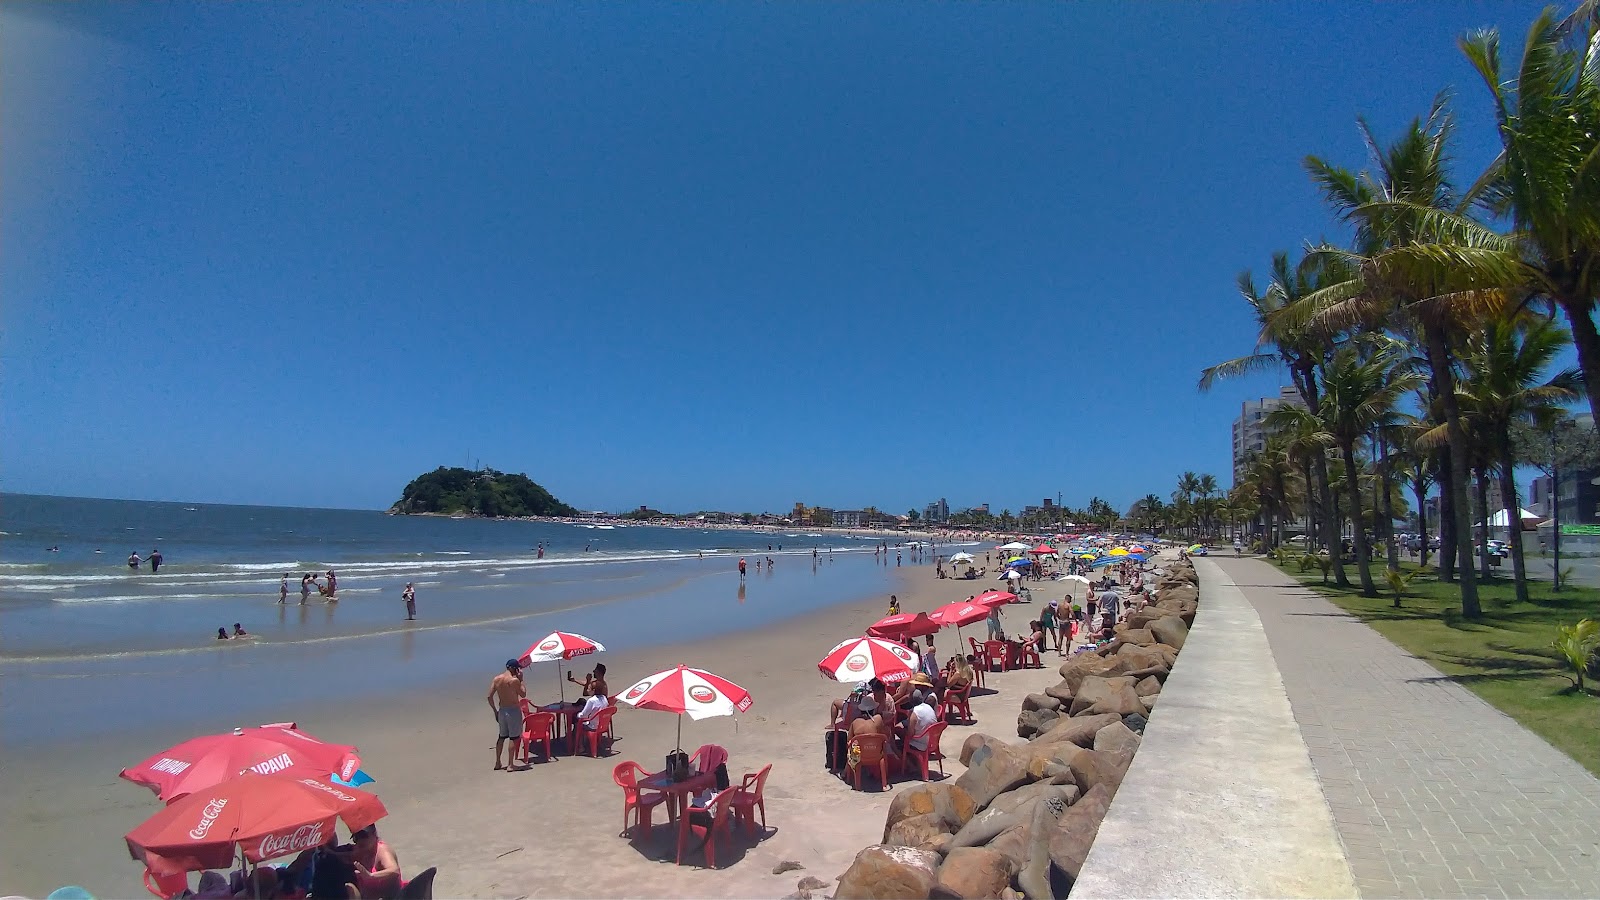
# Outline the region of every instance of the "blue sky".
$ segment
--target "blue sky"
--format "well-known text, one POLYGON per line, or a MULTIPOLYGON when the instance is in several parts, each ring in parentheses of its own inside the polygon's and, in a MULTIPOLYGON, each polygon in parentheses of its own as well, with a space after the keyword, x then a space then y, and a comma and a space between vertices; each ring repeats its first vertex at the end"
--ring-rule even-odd
POLYGON ((1270 376, 1196 393, 1201 367, 1249 351, 1254 335, 1232 283, 1241 268, 1265 269, 1272 251, 1336 232, 1300 167, 1308 152, 1356 166, 1363 160, 1355 116, 1392 135, 1442 88, 1455 88, 1463 178, 1474 176, 1496 149, 1486 96, 1454 44, 1464 30, 1494 23, 1515 49, 1538 4, 335 4, 7 4, 0 8, 0 127, 7 140, 0 162, 0 486, 13 491, 295 505, 386 507, 417 472, 470 459, 531 476, 579 507, 782 509, 793 503, 902 509, 937 498, 1015 508, 1058 493, 1075 506, 1097 493, 1122 506, 1193 468, 1229 481, 1229 424, 1243 398, 1277 390, 1270 376))

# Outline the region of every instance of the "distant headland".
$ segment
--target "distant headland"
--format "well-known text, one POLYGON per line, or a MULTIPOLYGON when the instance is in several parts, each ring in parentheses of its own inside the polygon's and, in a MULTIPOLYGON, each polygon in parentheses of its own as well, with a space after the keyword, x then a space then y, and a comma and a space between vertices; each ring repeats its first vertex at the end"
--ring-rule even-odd
POLYGON ((559 500, 523 473, 509 474, 486 468, 478 470, 443 466, 414 478, 404 489, 401 498, 388 511, 393 514, 469 515, 495 518, 540 516, 545 517, 574 516, 579 514, 578 510, 559 500))

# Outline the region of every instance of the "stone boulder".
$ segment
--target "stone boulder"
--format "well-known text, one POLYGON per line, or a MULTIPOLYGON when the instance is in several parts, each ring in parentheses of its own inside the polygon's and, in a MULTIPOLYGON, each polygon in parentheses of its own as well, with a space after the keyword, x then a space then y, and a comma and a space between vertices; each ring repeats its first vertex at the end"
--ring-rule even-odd
POLYGON ((1147 715, 1152 712, 1155 705, 1159 698, 1159 694, 1142 696, 1141 695, 1140 699, 1145 708, 1145 714, 1147 715))
POLYGON ((1064 680, 1044 691, 1046 695, 1069 707, 1074 695, 1074 684, 1064 680))
POLYGON ((1095 736, 1093 750, 1098 752, 1125 753, 1131 757, 1137 750, 1141 742, 1141 736, 1136 734, 1120 721, 1100 730, 1095 736))
MULTIPOLYGON (((995 798, 988 807, 989 810, 1000 810, 1004 812, 1015 812, 1024 810, 1042 795, 1051 792, 1052 787, 1066 790, 1067 803, 1075 802, 1079 794, 1075 784, 1071 782, 1069 774, 1036 781, 1007 792, 995 798), (1061 779, 1066 779, 1064 784, 1061 779)), ((1073 752, 1087 752, 1069 744, 1073 752)))
POLYGON ((968 736, 963 743, 959 755, 959 759, 963 766, 970 766, 972 757, 979 748, 986 745, 1008 746, 1004 740, 984 733, 975 733, 968 736))
POLYGON ((1179 616, 1168 616, 1157 620, 1151 624, 1149 631, 1157 638, 1159 643, 1170 646, 1177 650, 1181 649, 1189 631, 1188 627, 1179 616))
POLYGON ((841 900, 860 898, 864 900, 894 900, 898 898, 929 898, 937 882, 937 872, 942 861, 936 852, 905 847, 871 845, 860 851, 850 867, 839 879, 835 894, 841 900))
POLYGON ((998 851, 982 847, 960 847, 951 850, 937 872, 937 883, 961 898, 999 898, 1003 890, 1007 888, 1017 868, 1009 857, 998 851))
POLYGON ((1160 693, 1162 687, 1162 683, 1156 676, 1151 675, 1145 677, 1135 684, 1135 692, 1142 697, 1148 697, 1160 693))
POLYGON ((1170 653, 1162 649, 1165 645, 1153 644, 1148 646, 1124 645, 1118 648, 1107 676, 1101 677, 1112 677, 1139 674, 1135 681, 1148 675, 1167 675, 1176 656, 1175 651, 1170 653))
POLYGON ((894 826, 904 820, 927 815, 937 815, 948 823, 948 831, 954 832, 969 821, 978 809, 971 796, 953 781, 942 781, 914 785, 898 791, 890 805, 885 822, 884 843, 889 843, 894 826))
POLYGON ((1038 744, 1064 742, 1072 743, 1086 748, 1092 745, 1093 737, 1098 730, 1115 721, 1119 721, 1123 718, 1116 714, 1091 714, 1057 720, 1052 726, 1043 732, 1034 743, 1038 744))
POLYGON ((1103 787, 1095 787, 1084 795, 1078 802, 1067 809, 1057 821, 1048 841, 1055 897, 1064 897, 1080 874, 1083 863, 1089 852, 1098 829, 1109 807, 1112 797, 1111 792, 1103 787))
POLYGON ((1061 717, 1061 713, 1054 710, 1038 710, 1034 711, 1025 711, 1019 714, 1017 727, 1019 737, 1031 738, 1047 728, 1061 717))
POLYGON ((1125 645, 1147 646, 1158 642, 1157 638, 1150 630, 1143 628, 1124 628, 1118 625, 1117 639, 1125 645))
POLYGON ((1179 583, 1170 586, 1158 587, 1158 597, 1157 606, 1191 603, 1198 603, 1198 590, 1193 584, 1179 583))
POLYGON ((964 790, 971 798, 977 809, 981 810, 995 797, 1028 781, 1027 763, 1029 755, 1024 748, 1017 748, 1004 744, 986 744, 973 753, 967 771, 956 779, 955 786, 964 790))
POLYGON ((1031 842, 1031 830, 1028 824, 1011 826, 985 845, 988 849, 996 851, 1007 857, 1019 871, 1027 862, 1029 849, 1031 842))
POLYGON ((1095 653, 1085 652, 1074 656, 1060 666, 1059 671, 1062 681, 1072 693, 1076 693, 1080 684, 1085 677, 1104 674, 1111 666, 1110 662, 1095 653))
POLYGON ((1110 793, 1114 795, 1122 780, 1132 759, 1131 753, 1088 750, 1075 756, 1070 763, 1075 782, 1085 794, 1097 787, 1104 787, 1110 793))
POLYGON ((928 850, 937 853, 942 857, 948 853, 953 843, 954 835, 947 833, 940 833, 922 844, 918 845, 918 849, 928 850))
POLYGON ((1051 742, 1035 741, 1029 745, 1030 754, 1026 765, 1030 778, 1057 781, 1063 783, 1076 783, 1069 775, 1064 778, 1054 778, 1049 774, 1053 771, 1058 772, 1069 767, 1071 760, 1076 753, 1083 752, 1085 748, 1080 747, 1076 744, 1066 741, 1051 742))
POLYGON ((1021 708, 1026 711, 1033 711, 1048 710, 1052 711, 1059 710, 1061 703, 1059 699, 1046 694, 1030 693, 1024 697, 1021 708))
POLYGON ((1137 734, 1142 735, 1148 720, 1146 716, 1142 714, 1123 716, 1122 721, 1129 729, 1137 734))
POLYGON ((954 833, 959 826, 952 826, 945 817, 937 813, 929 813, 901 819, 887 829, 887 835, 883 843, 890 846, 921 847, 930 843, 941 835, 954 833))
POLYGON ((1125 677, 1086 676, 1083 681, 1071 705, 1071 711, 1074 716, 1085 713, 1092 714, 1113 714, 1118 716, 1145 711, 1134 689, 1136 679, 1125 677))

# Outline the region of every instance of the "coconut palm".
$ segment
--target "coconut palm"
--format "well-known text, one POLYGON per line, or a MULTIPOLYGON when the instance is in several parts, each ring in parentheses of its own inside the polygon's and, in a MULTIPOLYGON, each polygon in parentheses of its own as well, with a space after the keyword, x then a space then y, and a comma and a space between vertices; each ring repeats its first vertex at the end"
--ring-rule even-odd
MULTIPOLYGON (((1563 370, 1546 380, 1545 376, 1569 341, 1565 330, 1542 319, 1522 315, 1521 320, 1508 316, 1487 322, 1482 331, 1470 337, 1462 355, 1465 376, 1459 388, 1461 406, 1477 431, 1490 458, 1489 470, 1497 470, 1506 509, 1506 539, 1511 548, 1517 600, 1526 602, 1528 598, 1515 474, 1515 461, 1511 433, 1516 423, 1532 424, 1547 417, 1550 411, 1579 397, 1583 381, 1578 370, 1563 370)), ((1493 511, 1482 508, 1486 523, 1493 511)))
MULTIPOLYGON (((1456 558, 1469 561, 1472 553, 1465 461, 1471 456, 1455 390, 1455 353, 1458 337, 1477 319, 1507 304, 1507 294, 1527 279, 1514 241, 1483 226, 1467 214, 1474 198, 1457 196, 1447 167, 1453 124, 1441 97, 1425 119, 1414 120, 1397 141, 1382 147, 1362 122, 1375 171, 1357 174, 1311 156, 1306 165, 1330 205, 1355 231, 1354 249, 1321 246, 1316 252, 1349 265, 1354 277, 1306 296, 1287 318, 1292 322, 1321 321, 1328 328, 1383 327, 1420 344, 1426 355, 1431 395, 1438 399, 1448 439, 1449 468, 1444 485, 1456 523, 1456 558)), ((1463 614, 1471 619, 1481 615, 1476 582, 1468 565, 1462 565, 1460 586, 1463 614)))
POLYGON ((1356 456, 1356 446, 1377 429, 1397 426, 1404 418, 1399 406, 1404 397, 1417 386, 1420 380, 1405 360, 1384 348, 1363 356, 1360 348, 1353 345, 1341 348, 1329 363, 1324 374, 1325 401, 1323 419, 1327 430, 1338 447, 1345 469, 1345 481, 1352 514, 1355 553, 1363 596, 1376 597, 1377 590, 1371 574, 1370 547, 1362 520, 1360 472, 1356 456))
POLYGON ((1530 289, 1561 307, 1570 326, 1592 412, 1600 422, 1600 333, 1592 317, 1600 292, 1600 4, 1587 0, 1565 21, 1558 20, 1552 8, 1544 10, 1529 27, 1516 80, 1510 81, 1502 70, 1497 29, 1482 30, 1461 38, 1461 49, 1479 73, 1491 95, 1503 150, 1481 179, 1488 207, 1511 218, 1530 278, 1530 289))

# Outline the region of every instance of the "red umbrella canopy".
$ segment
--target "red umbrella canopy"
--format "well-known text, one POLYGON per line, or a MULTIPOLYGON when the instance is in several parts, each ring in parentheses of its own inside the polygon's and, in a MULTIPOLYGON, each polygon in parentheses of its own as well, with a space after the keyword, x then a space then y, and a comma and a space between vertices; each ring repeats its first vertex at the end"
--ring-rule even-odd
POLYGON ((869 637, 861 637, 847 640, 834 647, 817 665, 823 675, 840 682, 863 682, 876 678, 887 683, 893 683, 909 679, 919 664, 919 659, 906 648, 898 644, 869 637))
POLYGON ((289 723, 239 728, 230 733, 197 737, 160 752, 137 765, 122 770, 120 777, 152 789, 161 800, 169 802, 234 778, 247 771, 268 775, 283 772, 326 780, 328 773, 335 773, 348 782, 361 764, 355 746, 328 743, 295 728, 289 723))
POLYGON ((1030 553, 1044 555, 1053 554, 1057 552, 1054 548, 1052 548, 1045 544, 1041 543, 1030 551, 1030 553))
POLYGON ((693 720, 748 711, 754 700, 745 689, 726 679, 707 671, 679 665, 674 668, 649 676, 635 684, 618 696, 619 701, 636 707, 689 715, 693 720))
POLYGON ((358 789, 333 785, 325 779, 247 774, 173 801, 124 837, 131 855, 157 876, 231 867, 238 847, 249 861, 259 862, 301 852, 322 845, 333 837, 337 820, 353 831, 369 826, 388 813, 377 796, 358 789))
POLYGON ((867 629, 867 634, 872 637, 894 640, 928 635, 937 632, 942 626, 929 618, 928 613, 903 613, 887 617, 878 621, 867 629))
POLYGON ((990 607, 971 601, 960 601, 940 608, 929 615, 929 619, 945 626, 963 626, 986 619, 990 611, 990 607))
POLYGON ((1020 599, 1016 594, 1003 591, 989 590, 975 597, 971 602, 990 608, 1016 602, 1020 599))
POLYGON ((520 658, 524 665, 541 661, 570 660, 577 657, 603 651, 605 647, 597 641, 578 634, 559 632, 553 632, 530 646, 520 658))

